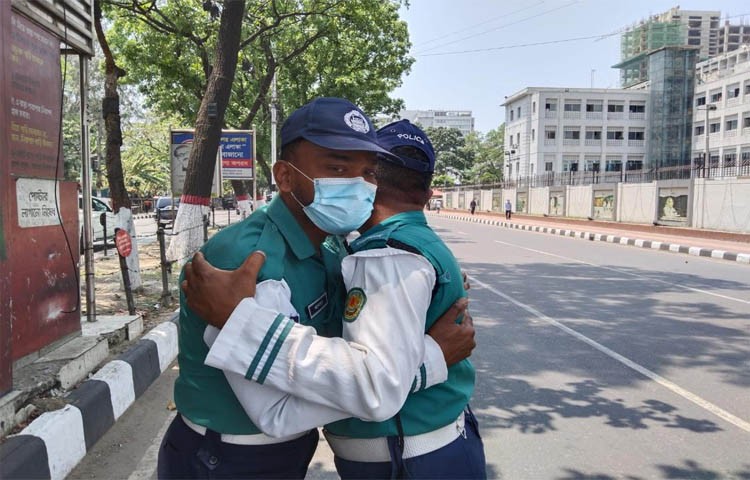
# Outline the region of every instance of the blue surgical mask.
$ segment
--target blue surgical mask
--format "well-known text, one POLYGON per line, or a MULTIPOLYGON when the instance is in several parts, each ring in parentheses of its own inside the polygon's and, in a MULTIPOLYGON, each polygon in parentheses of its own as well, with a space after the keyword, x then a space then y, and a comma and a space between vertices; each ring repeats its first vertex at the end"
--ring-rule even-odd
POLYGON ((314 184, 314 199, 308 206, 303 205, 292 191, 292 195, 299 204, 312 223, 325 232, 337 235, 347 234, 361 226, 371 215, 377 186, 366 181, 362 177, 348 178, 319 178, 313 179, 290 163, 288 164, 314 184))

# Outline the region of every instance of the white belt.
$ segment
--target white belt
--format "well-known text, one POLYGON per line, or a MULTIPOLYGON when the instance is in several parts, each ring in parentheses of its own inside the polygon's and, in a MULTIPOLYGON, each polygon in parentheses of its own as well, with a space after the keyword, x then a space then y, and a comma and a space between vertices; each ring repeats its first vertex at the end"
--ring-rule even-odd
MULTIPOLYGON (((360 462, 387 462, 391 460, 386 437, 368 438, 357 438, 338 436, 324 430, 325 436, 335 455, 346 460, 360 462)), ((429 453, 449 444, 461 435, 465 436, 465 422, 464 411, 454 422, 433 431, 417 435, 404 437, 404 447, 403 458, 412 458, 429 453)))
MULTIPOLYGON (((282 437, 272 437, 263 433, 238 435, 234 434, 220 434, 221 441, 225 443, 239 445, 265 445, 283 443, 299 438, 307 434, 309 432, 303 432, 298 434, 282 437)), ((191 421, 185 416, 181 414, 181 418, 188 427, 200 435, 205 435, 207 428, 191 421)))

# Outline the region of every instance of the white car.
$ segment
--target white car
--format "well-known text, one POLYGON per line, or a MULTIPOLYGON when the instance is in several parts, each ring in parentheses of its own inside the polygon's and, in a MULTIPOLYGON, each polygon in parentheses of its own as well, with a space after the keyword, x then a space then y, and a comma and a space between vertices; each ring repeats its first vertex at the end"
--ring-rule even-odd
MULTIPOLYGON (((92 219, 93 239, 94 243, 100 242, 104 242, 104 227, 100 221, 103 214, 106 218, 106 225, 107 241, 113 243, 115 223, 116 223, 116 217, 108 202, 108 199, 97 197, 92 197, 92 219)), ((83 250, 83 198, 80 194, 78 198, 79 207, 78 214, 79 220, 81 252, 83 250)))

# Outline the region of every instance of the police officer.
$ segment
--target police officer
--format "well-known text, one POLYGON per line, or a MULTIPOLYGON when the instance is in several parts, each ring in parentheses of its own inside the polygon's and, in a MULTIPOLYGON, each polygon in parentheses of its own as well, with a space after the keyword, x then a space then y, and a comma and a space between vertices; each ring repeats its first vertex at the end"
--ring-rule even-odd
POLYGON ((276 397, 248 413, 264 430, 275 435, 291 435, 296 425, 313 426, 326 420, 342 420, 326 425, 326 436, 334 452, 337 469, 342 478, 386 478, 394 475, 421 478, 485 478, 485 458, 476 420, 467 405, 474 389, 474 370, 467 358, 450 366, 444 376, 428 369, 406 389, 404 384, 420 354, 416 338, 437 322, 439 315, 465 293, 459 268, 449 249, 427 225, 422 209, 431 192, 429 188, 435 161, 433 148, 423 132, 405 120, 384 127, 379 133, 379 141, 397 155, 383 158, 378 168, 379 187, 374 213, 361 229, 364 233, 350 245, 355 253, 344 259, 342 271, 348 294, 343 315, 343 339, 363 346, 365 376, 350 364, 357 364, 357 354, 343 340, 318 338, 311 329, 293 325, 276 312, 245 298, 233 312, 207 357, 206 363, 280 390, 276 397), (384 376, 388 380, 382 385, 363 379, 384 376))
MULTIPOLYGON (((202 249, 206 259, 216 266, 230 270, 241 268, 250 251, 262 250, 268 258, 259 275, 257 302, 283 312, 288 322, 265 342, 272 344, 263 360, 267 363, 280 353, 275 346, 297 323, 326 336, 339 334, 342 305, 345 294, 341 280, 341 260, 347 253, 340 238, 327 235, 349 232, 363 223, 370 215, 375 191, 373 183, 376 164, 375 153, 389 154, 378 145, 370 120, 355 106, 344 99, 319 98, 294 112, 282 127, 282 161, 275 163, 274 171, 281 193, 266 207, 244 221, 220 231, 202 249)), ((263 405, 264 398, 272 398, 277 390, 261 385, 272 372, 263 363, 254 373, 255 383, 245 381, 245 373, 223 372, 204 364, 210 346, 219 331, 210 328, 192 311, 183 294, 181 298, 179 376, 175 385, 175 401, 179 413, 164 436, 159 455, 158 478, 303 478, 318 442, 318 429, 299 429, 293 434, 273 437, 262 433, 245 412, 253 405, 263 405), (251 389, 241 390, 241 384, 250 385, 251 389)), ((423 336, 420 340, 426 358, 438 358, 436 370, 445 369, 440 346, 423 336)), ((433 371, 428 361, 424 371, 433 371)), ((412 378, 419 367, 412 368, 412 378)))

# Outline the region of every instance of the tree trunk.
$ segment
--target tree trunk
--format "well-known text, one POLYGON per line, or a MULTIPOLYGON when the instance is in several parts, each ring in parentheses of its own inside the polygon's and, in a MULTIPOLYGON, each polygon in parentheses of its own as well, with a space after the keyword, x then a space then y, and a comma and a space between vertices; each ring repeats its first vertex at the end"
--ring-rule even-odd
POLYGON ((94 0, 94 18, 97 37, 105 58, 105 73, 104 96, 102 103, 102 114, 105 121, 106 143, 106 169, 112 207, 117 216, 117 224, 113 226, 108 225, 106 234, 110 229, 119 228, 126 230, 130 234, 132 242, 132 253, 126 260, 129 272, 131 287, 136 290, 142 284, 141 280, 135 227, 133 222, 130 199, 125 186, 121 157, 122 138, 119 95, 117 90, 119 78, 125 76, 126 72, 117 66, 103 30, 101 20, 102 15, 101 6, 101 0, 94 0))
POLYGON ((189 159, 180 207, 174 224, 172 241, 169 247, 168 258, 183 264, 203 244, 202 219, 208 210, 213 180, 213 175, 225 113, 230 96, 237 63, 245 5, 244 0, 227 0, 223 3, 214 63, 207 83, 207 87, 198 112, 193 144, 189 159), (209 109, 213 112, 209 116, 209 109))

